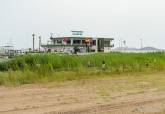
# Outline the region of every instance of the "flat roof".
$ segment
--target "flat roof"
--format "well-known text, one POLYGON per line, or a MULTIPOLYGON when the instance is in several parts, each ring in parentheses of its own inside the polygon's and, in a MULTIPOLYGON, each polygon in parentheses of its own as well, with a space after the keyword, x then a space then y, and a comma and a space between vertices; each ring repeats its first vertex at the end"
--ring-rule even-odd
POLYGON ((52 39, 57 39, 70 38, 68 39, 73 38, 77 39, 75 38, 79 39, 83 39, 87 38, 92 39, 107 39, 114 40, 114 38, 102 37, 84 37, 86 36, 82 37, 84 36, 78 36, 80 37, 76 36, 77 37, 73 36, 74 37, 70 36, 69 37, 67 36, 65 37, 59 37, 49 38, 52 39))
MULTIPOLYGON (((43 44, 40 46, 49 48, 54 47, 60 47, 58 46, 62 47, 60 46, 65 47, 72 47, 77 46, 82 47, 86 47, 86 45, 84 44, 78 44, 70 45, 72 44, 67 45, 61 44, 57 45, 51 44, 43 44)), ((91 47, 93 45, 87 45, 91 47)))

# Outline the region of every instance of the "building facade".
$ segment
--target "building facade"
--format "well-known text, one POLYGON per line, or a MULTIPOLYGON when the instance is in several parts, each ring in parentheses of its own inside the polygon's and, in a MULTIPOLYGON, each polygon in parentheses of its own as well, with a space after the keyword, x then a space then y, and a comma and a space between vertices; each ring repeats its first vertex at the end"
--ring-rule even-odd
POLYGON ((111 48, 114 47, 113 40, 115 39, 111 38, 101 38, 85 37, 77 37, 73 36, 75 37, 50 37, 50 41, 47 42, 47 44, 42 44, 41 47, 43 47, 46 52, 58 52, 75 53, 80 53, 97 52, 95 53, 100 52, 110 52, 111 48))

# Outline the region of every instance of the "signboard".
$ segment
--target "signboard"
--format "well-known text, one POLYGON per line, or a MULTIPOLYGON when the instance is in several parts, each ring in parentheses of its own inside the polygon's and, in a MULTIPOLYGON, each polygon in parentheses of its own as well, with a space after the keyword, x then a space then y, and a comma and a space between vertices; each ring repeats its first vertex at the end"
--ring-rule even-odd
POLYGON ((63 41, 66 42, 68 41, 68 38, 64 38, 63 41))
POLYGON ((85 42, 88 43, 92 42, 92 39, 91 38, 87 38, 86 37, 85 42))
POLYGON ((72 33, 72 35, 83 35, 83 31, 71 31, 72 33))
POLYGON ((67 44, 68 38, 64 38, 63 40, 63 44, 66 45, 67 44))

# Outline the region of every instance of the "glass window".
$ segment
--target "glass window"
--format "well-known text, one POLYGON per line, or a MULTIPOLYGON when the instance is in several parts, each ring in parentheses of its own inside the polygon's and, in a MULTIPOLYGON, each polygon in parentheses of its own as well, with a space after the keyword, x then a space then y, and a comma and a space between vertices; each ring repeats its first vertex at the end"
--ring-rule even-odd
POLYGON ((81 42, 81 40, 73 40, 73 44, 80 44, 81 42))
POLYGON ((104 40, 104 47, 109 47, 110 45, 110 40, 104 40))
POLYGON ((83 45, 86 44, 85 40, 82 40, 82 43, 83 45))
POLYGON ((62 44, 62 40, 57 40, 57 44, 62 44))
POLYGON ((93 44, 95 47, 96 43, 96 40, 93 40, 92 42, 92 46, 93 44))
POLYGON ((67 44, 71 44, 71 40, 67 40, 67 44))

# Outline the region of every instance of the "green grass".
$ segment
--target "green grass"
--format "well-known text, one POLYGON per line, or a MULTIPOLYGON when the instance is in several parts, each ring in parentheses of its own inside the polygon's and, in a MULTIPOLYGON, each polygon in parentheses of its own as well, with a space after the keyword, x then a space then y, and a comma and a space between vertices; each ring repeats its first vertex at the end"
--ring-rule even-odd
POLYGON ((102 64, 102 61, 105 61, 107 70, 110 70, 114 72, 117 71, 117 72, 121 71, 122 72, 131 71, 135 71, 150 70, 154 69, 159 70, 164 70, 165 66, 165 53, 136 53, 124 53, 126 54, 120 53, 113 53, 107 54, 102 53, 98 54, 80 56, 61 55, 53 54, 42 54, 30 55, 20 56, 13 59, 9 61, 0 63, 0 71, 6 71, 10 70, 14 71, 21 70, 29 70, 41 72, 60 71, 66 71, 66 70, 70 71, 82 69, 90 69, 93 68, 100 69, 102 64), (88 66, 87 68, 89 61, 90 63, 90 68, 88 66))
POLYGON ((8 59, 0 58, 0 62, 8 61, 8 59))
POLYGON ((127 72, 131 73, 138 72, 147 72, 160 71, 164 71, 165 67, 165 53, 164 53, 158 52, 160 53, 110 53, 108 54, 102 53, 90 55, 76 56, 65 55, 49 54, 42 54, 30 55, 20 56, 7 61, 0 62, 0 85, 14 85, 25 84, 43 82, 49 82, 54 81, 61 82, 59 81, 77 80, 93 78, 94 76, 98 76, 114 74, 127 73, 127 72), (105 61, 106 65, 106 69, 104 72, 102 69, 102 61, 105 61))
POLYGON ((77 80, 92 79, 100 77, 102 77, 102 75, 111 74, 107 72, 102 73, 104 72, 95 70, 89 71, 85 70, 77 71, 66 71, 52 72, 40 74, 40 73, 28 70, 24 71, 14 71, 0 72, 0 85, 20 85, 25 84, 40 83, 57 82, 61 82, 77 80))

